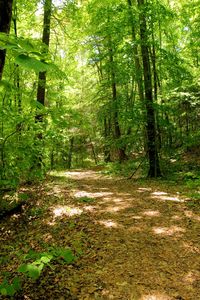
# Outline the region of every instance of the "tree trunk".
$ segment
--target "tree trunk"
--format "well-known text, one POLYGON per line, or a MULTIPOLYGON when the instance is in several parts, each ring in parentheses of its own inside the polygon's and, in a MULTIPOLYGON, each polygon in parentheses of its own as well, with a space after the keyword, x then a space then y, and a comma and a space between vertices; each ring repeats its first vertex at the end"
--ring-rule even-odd
POLYGON ((136 43, 136 36, 135 27, 133 22, 132 5, 132 1, 130 0, 126 0, 128 1, 130 18, 131 29, 132 33, 133 47, 134 60, 136 71, 136 80, 138 88, 139 96, 141 102, 144 103, 144 93, 143 82, 142 73, 142 69, 139 58, 138 48, 136 43))
POLYGON ((111 125, 110 119, 108 119, 108 122, 105 116, 104 118, 104 135, 106 143, 105 142, 104 149, 104 160, 106 163, 111 162, 111 159, 110 146, 108 147, 107 143, 107 139, 110 137, 111 125))
POLYGON ((149 164, 149 168, 148 177, 157 177, 161 176, 157 147, 156 134, 156 126, 155 113, 153 103, 152 79, 149 53, 148 42, 147 44, 148 38, 148 34, 145 14, 145 10, 143 10, 144 6, 144 0, 137 0, 138 4, 138 7, 140 11, 140 36, 141 50, 143 66, 144 83, 145 97, 145 102, 147 118, 147 142, 148 152, 149 164))
MULTIPOLYGON (((114 59, 113 54, 112 43, 110 37, 109 38, 109 53, 110 65, 111 79, 112 97, 114 109, 113 117, 114 129, 114 137, 118 142, 121 137, 121 132, 118 117, 118 108, 117 89, 116 78, 115 74, 114 65, 114 59)), ((120 162, 124 161, 127 157, 125 151, 125 146, 118 146, 118 157, 120 162)))
MULTIPOLYGON (((158 97, 158 93, 159 81, 157 70, 156 61, 156 54, 155 43, 154 30, 154 26, 153 22, 151 22, 152 38, 152 50, 150 49, 151 60, 152 64, 153 76, 154 94, 154 100, 157 104, 158 97)), ((158 149, 161 149, 162 143, 161 132, 159 122, 159 114, 158 109, 155 113, 156 122, 157 128, 157 145, 158 149)))
MULTIPOLYGON (((44 11, 43 30, 43 34, 42 41, 46 46, 46 48, 44 48, 44 53, 47 52, 48 52, 50 37, 50 26, 51 12, 52 0, 45 0, 44 7, 44 11)), ((40 104, 45 105, 45 99, 46 81, 46 72, 39 72, 38 84, 37 93, 37 100, 40 104)), ((39 121, 42 121, 42 117, 41 115, 37 115, 36 119, 39 121)))
MULTIPOLYGON (((22 96, 20 88, 20 72, 19 65, 17 64, 15 64, 15 65, 14 84, 16 89, 15 100, 15 104, 17 108, 18 106, 18 113, 21 114, 22 112, 22 96)), ((14 31, 16 39, 18 37, 17 30, 17 7, 15 2, 14 1, 13 14, 13 18, 12 16, 14 27, 14 31)), ((20 126, 18 126, 20 130, 21 124, 19 124, 20 126)))
MULTIPOLYGON (((51 12, 52 0, 45 0, 44 5, 44 11, 43 28, 43 32, 42 41, 44 44, 43 54, 48 52, 50 37, 50 28, 51 12)), ((46 81, 46 72, 39 72, 38 82, 37 93, 37 101, 44 106, 45 105, 45 101, 46 81)), ((34 162, 34 164, 37 168, 41 170, 43 165, 43 155, 42 150, 40 145, 40 149, 34 162)), ((38 111, 35 117, 35 121, 38 122, 42 122, 43 120, 43 114, 42 114, 38 111)), ((42 141, 43 137, 42 132, 38 132, 40 133, 37 133, 36 137, 38 141, 42 141)))
MULTIPOLYGON (((145 112, 145 101, 144 92, 143 73, 142 66, 139 57, 140 57, 140 53, 139 53, 137 44, 136 33, 135 25, 133 21, 134 15, 133 17, 132 9, 133 5, 132 0, 127 0, 129 8, 129 12, 131 29, 133 45, 132 47, 133 49, 133 58, 136 70, 135 75, 137 86, 138 88, 139 98, 144 109, 143 109, 145 112)), ((146 129, 142 129, 144 130, 143 137, 144 135, 144 149, 146 153, 147 144, 146 146, 146 129)), ((147 116, 144 116, 144 120, 146 117, 147 116)))
POLYGON ((71 169, 72 161, 73 148, 74 144, 74 137, 71 137, 69 143, 70 141, 69 146, 68 159, 67 164, 67 168, 70 169, 71 169))
MULTIPOLYGON (((9 34, 12 15, 12 8, 13 0, 0 0, 0 32, 2 32, 8 34, 9 34)), ((6 50, 0 50, 0 80, 2 79, 3 71, 3 70, 5 63, 6 50)))
POLYGON ((94 159, 95 165, 99 164, 98 163, 98 158, 96 154, 95 148, 91 138, 90 136, 89 140, 90 138, 90 142, 92 153, 92 155, 94 159))

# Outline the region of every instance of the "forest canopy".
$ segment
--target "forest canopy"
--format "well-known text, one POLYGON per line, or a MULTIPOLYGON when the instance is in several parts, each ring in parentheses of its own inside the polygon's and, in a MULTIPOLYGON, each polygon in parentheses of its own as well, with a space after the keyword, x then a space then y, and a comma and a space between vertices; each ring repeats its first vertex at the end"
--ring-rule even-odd
POLYGON ((57 0, 31 1, 13 0, 6 1, 0 0, 0 86, 1 102, 0 117, 1 121, 0 132, 0 172, 1 182, 16 185, 20 182, 42 178, 48 170, 88 166, 92 164, 134 162, 133 168, 145 158, 145 173, 150 177, 158 177, 166 174, 166 166, 174 155, 199 147, 200 124, 199 119, 199 84, 199 42, 200 2, 196 0, 191 1, 143 0, 89 0, 81 1, 57 0))
POLYGON ((200 0, 16 0, 0 0, 0 230, 0 298, 22 300, 52 299, 65 300, 91 299, 150 300, 193 300, 198 298, 200 289, 199 253, 200 159, 200 0))

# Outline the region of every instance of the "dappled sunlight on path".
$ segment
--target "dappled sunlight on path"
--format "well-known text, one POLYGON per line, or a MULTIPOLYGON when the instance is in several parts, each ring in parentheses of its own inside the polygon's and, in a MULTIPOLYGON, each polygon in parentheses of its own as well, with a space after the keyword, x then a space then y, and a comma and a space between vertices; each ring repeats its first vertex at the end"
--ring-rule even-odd
POLYGON ((77 184, 72 190, 72 199, 83 212, 83 214, 89 214, 90 221, 84 229, 89 236, 93 251, 88 256, 87 262, 90 266, 90 276, 87 272, 88 265, 82 270, 83 276, 89 287, 82 287, 80 294, 80 299, 111 299, 153 300, 182 299, 187 300, 200 299, 200 273, 197 261, 197 249, 199 249, 198 231, 192 230, 198 226, 198 216, 187 210, 184 204, 186 200, 176 192, 171 192, 167 189, 162 189, 154 183, 148 182, 144 185, 137 182, 110 178, 94 171, 78 171, 65 172, 65 176, 77 184), (91 289, 99 280, 101 288, 91 289), (83 295, 89 293, 89 297, 84 298, 83 295), (185 247, 189 240, 190 247, 185 247), (90 283, 91 275, 94 282, 90 283), (89 211, 87 200, 89 203, 89 211))
MULTIPOLYGON (((27 283, 25 287, 28 299, 35 300, 39 299, 80 300, 200 300, 200 269, 199 265, 200 245, 200 216, 188 208, 186 200, 178 190, 177 186, 173 188, 165 183, 151 180, 136 181, 119 178, 112 178, 94 170, 75 170, 64 172, 53 172, 34 196, 35 200, 33 207, 22 217, 21 221, 14 218, 8 224, 3 236, 3 243, 11 242, 6 247, 12 252, 14 239, 15 245, 25 255, 30 248, 38 252, 54 247, 71 248, 74 252, 77 258, 71 265, 54 265, 46 271, 40 281, 36 283, 27 283), (44 299, 43 294, 44 289, 47 294, 44 299), (31 298, 33 290, 35 299, 31 298)), ((19 260, 13 256, 13 262, 16 266, 19 260)))

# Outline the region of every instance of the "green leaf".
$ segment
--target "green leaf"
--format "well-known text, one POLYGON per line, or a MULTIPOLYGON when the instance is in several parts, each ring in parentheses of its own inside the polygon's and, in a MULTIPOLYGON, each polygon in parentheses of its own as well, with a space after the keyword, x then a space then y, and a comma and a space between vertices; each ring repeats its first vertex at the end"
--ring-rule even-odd
POLYGON ((39 266, 36 266, 40 273, 42 272, 40 271, 42 271, 44 267, 44 263, 39 262, 41 263, 37 265, 39 266))
POLYGON ((35 48, 34 47, 30 41, 30 40, 22 38, 18 38, 18 42, 19 46, 23 49, 24 52, 24 50, 28 52, 34 51, 35 48))
POLYGON ((47 71, 48 67, 48 64, 40 61, 35 58, 33 58, 24 54, 21 54, 16 57, 15 62, 22 67, 29 70, 33 70, 38 73, 38 72, 42 72, 47 71))
POLYGON ((15 287, 14 289, 13 285, 9 285, 7 288, 7 294, 10 296, 14 296, 14 295, 16 292, 15 287))
POLYGON ((53 256, 48 254, 47 256, 42 256, 40 260, 42 260, 40 261, 46 264, 50 262, 52 260, 53 256))
POLYGON ((27 264, 25 264, 21 265, 18 269, 18 272, 24 273, 27 272, 27 264))
POLYGON ((65 262, 70 263, 73 261, 74 261, 75 258, 71 250, 69 249, 65 250, 63 250, 61 254, 61 255, 63 258, 65 262))
POLYGON ((21 194, 20 193, 19 198, 22 200, 27 200, 29 197, 29 195, 25 193, 21 194))
POLYGON ((10 82, 6 80, 1 80, 0 83, 0 91, 4 89, 12 89, 13 87, 11 83, 10 85, 10 82))
POLYGON ((27 268, 28 274, 29 277, 35 280, 38 279, 41 273, 41 270, 36 266, 32 264, 27 264, 27 268))
POLYGON ((35 101, 35 103, 36 107, 40 109, 44 109, 44 105, 39 102, 40 101, 35 101))
POLYGON ((19 278, 17 277, 15 277, 13 281, 13 286, 15 289, 16 290, 20 290, 21 288, 21 283, 19 278))
POLYGON ((31 51, 31 54, 33 54, 37 56, 37 57, 42 59, 43 58, 42 54, 36 51, 31 51))
POLYGON ((1 288, 0 291, 1 295, 6 296, 8 295, 7 290, 6 288, 1 288))
POLYGON ((25 258, 28 259, 35 259, 39 257, 39 256, 38 252, 34 251, 35 250, 30 249, 28 253, 29 254, 26 254, 25 258))

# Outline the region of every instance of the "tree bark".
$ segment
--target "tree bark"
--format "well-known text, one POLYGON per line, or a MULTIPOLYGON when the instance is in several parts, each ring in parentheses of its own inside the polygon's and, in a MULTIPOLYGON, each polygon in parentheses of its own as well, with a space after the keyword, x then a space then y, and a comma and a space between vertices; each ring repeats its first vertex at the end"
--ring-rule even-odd
POLYGON ((107 139, 110 138, 111 127, 110 116, 108 120, 107 120, 105 116, 104 119, 104 135, 106 143, 104 145, 104 160, 106 163, 111 162, 111 156, 110 147, 108 147, 107 143, 107 139))
MULTIPOLYGON (((0 32, 2 32, 8 34, 9 34, 12 15, 12 8, 13 0, 0 0, 0 32)), ((2 79, 3 71, 5 63, 6 51, 7 50, 0 50, 0 80, 2 79)))
MULTIPOLYGON (((133 46, 132 48, 133 50, 133 61, 134 61, 136 73, 135 71, 135 77, 138 89, 139 98, 141 102, 143 110, 144 111, 146 110, 145 107, 144 85, 143 80, 143 70, 142 65, 140 61, 140 53, 138 49, 137 40, 136 29, 135 25, 133 21, 133 12, 132 14, 133 1, 131 0, 127 0, 129 8, 129 12, 131 29, 133 46)), ((143 137, 144 135, 144 151, 146 152, 147 147, 146 142, 146 130, 144 127, 143 137)), ((144 116, 143 115, 144 119, 146 118, 145 114, 144 116)))
MULTIPOLYGON (((42 41, 44 45, 43 54, 48 53, 50 38, 50 30, 51 12, 52 0, 45 0, 44 5, 44 13, 43 26, 43 30, 42 41)), ((37 101, 44 106, 45 104, 46 81, 46 71, 42 72, 39 72, 38 80, 37 95, 37 101)), ((43 165, 43 156, 42 149, 40 149, 34 162, 34 166, 41 170, 43 165)), ((43 122, 43 114, 38 111, 35 117, 35 122, 43 122)), ((37 133, 36 138, 42 142, 43 136, 42 132, 38 132, 40 133, 37 133)))
POLYGON ((68 159, 67 164, 67 168, 70 169, 71 169, 72 162, 72 158, 74 143, 74 137, 71 137, 69 143, 68 159))
MULTIPOLYGON (((155 23, 151 22, 152 38, 152 49, 150 49, 150 53, 152 65, 153 75, 154 96, 154 100, 157 104, 158 96, 159 79, 158 77, 156 55, 155 41, 154 30, 154 24, 155 23)), ((162 140, 160 127, 159 122, 159 114, 158 109, 155 113, 156 122, 157 130, 157 145, 158 149, 161 149, 162 144, 162 140)))
MULTIPOLYGON (((44 11, 43 30, 43 34, 42 41, 45 45, 44 53, 48 51, 50 39, 50 28, 51 12, 52 0, 45 0, 44 7, 44 11)), ((45 100, 46 80, 46 71, 44 72, 39 72, 38 84, 37 93, 37 100, 40 104, 45 105, 45 100)), ((35 118, 39 121, 42 121, 42 117, 43 116, 39 115, 35 118)))
POLYGON ((131 0, 127 0, 128 2, 129 7, 130 21, 132 34, 133 48, 134 60, 136 71, 136 80, 138 88, 139 96, 141 102, 144 103, 144 93, 143 82, 142 73, 142 69, 139 58, 138 47, 136 43, 136 36, 135 27, 133 22, 132 5, 133 5, 131 0))
MULTIPOLYGON (((18 106, 18 113, 21 114, 22 112, 22 96, 20 86, 20 72, 19 65, 17 64, 15 64, 15 65, 14 84, 16 88, 15 100, 15 104, 17 108, 18 106)), ((17 7, 15 2, 14 1, 13 14, 12 16, 14 28, 14 33, 16 38, 18 37, 17 28, 17 7)), ((20 125, 19 128, 21 127, 20 125)))
POLYGON ((156 126, 155 113, 153 104, 152 77, 151 72, 150 57, 148 45, 148 36, 146 20, 145 12, 144 7, 144 0, 137 0, 140 16, 139 14, 140 24, 140 38, 141 50, 143 66, 144 84, 145 98, 145 103, 147 120, 147 126, 146 124, 147 132, 147 141, 149 164, 149 168, 148 177, 157 177, 161 176, 161 174, 158 155, 156 135, 156 126))
MULTIPOLYGON (((121 137, 121 132, 118 117, 118 107, 117 92, 117 88, 115 72, 114 67, 114 61, 112 45, 111 39, 109 36, 109 55, 110 65, 111 79, 112 97, 114 109, 113 115, 114 131, 114 137, 116 140, 117 142, 121 137)), ((119 160, 120 162, 124 161, 127 157, 125 151, 125 146, 118 146, 118 154, 119 160)))

